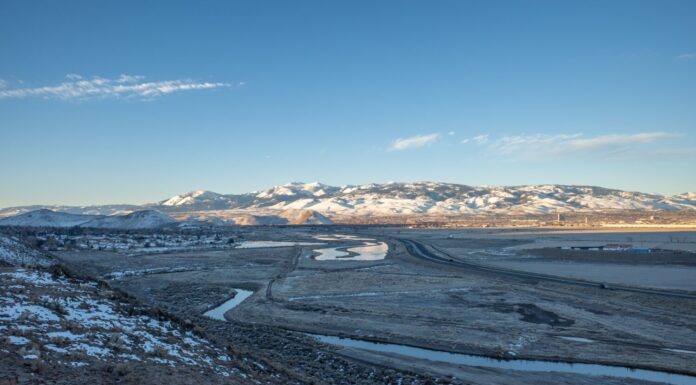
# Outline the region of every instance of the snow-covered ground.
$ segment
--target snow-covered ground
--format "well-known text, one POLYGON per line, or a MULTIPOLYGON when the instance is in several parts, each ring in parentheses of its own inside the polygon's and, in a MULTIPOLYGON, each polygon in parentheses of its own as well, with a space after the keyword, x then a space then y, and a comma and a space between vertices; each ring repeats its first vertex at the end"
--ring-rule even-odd
POLYGON ((4 262, 11 265, 30 266, 48 266, 52 264, 52 261, 47 257, 42 255, 41 253, 26 246, 17 239, 8 236, 0 235, 0 261, 4 262))
POLYGON ((136 306, 120 302, 98 288, 95 283, 52 276, 46 272, 16 268, 5 268, 0 271, 0 346, 0 354, 16 354, 26 361, 38 360, 51 358, 72 367, 87 365, 95 361, 122 362, 147 362, 151 365, 163 365, 171 367, 188 366, 216 375, 227 377, 241 375, 231 363, 231 358, 222 350, 209 341, 168 321, 153 318, 136 306))

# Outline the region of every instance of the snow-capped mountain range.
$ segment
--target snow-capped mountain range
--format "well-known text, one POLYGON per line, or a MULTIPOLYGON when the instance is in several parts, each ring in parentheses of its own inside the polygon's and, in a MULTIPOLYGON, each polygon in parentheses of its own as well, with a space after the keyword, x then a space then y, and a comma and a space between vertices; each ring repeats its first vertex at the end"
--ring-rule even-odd
MULTIPOLYGON (((492 186, 472 186, 457 184, 431 182, 370 184, 337 187, 316 183, 301 183, 295 182, 245 194, 223 194, 202 190, 179 195, 158 202, 140 206, 130 205, 112 205, 81 207, 59 206, 29 206, 0 209, 0 218, 26 213, 34 210, 45 209, 77 215, 121 215, 142 210, 151 210, 180 218, 212 219, 221 218, 242 223, 309 223, 324 224, 331 223, 331 218, 350 216, 384 216, 415 215, 456 216, 472 214, 543 214, 559 212, 590 211, 600 212, 622 210, 654 211, 659 210, 696 210, 696 193, 687 193, 671 196, 626 191, 590 186, 556 185, 492 186)), ((100 218, 58 218, 58 222, 86 226, 80 221, 87 219, 100 227, 109 225, 111 216, 100 218)), ((16 217, 14 221, 19 223, 27 218, 16 217)))
POLYGON ((156 209, 169 212, 236 209, 266 209, 271 210, 306 209, 313 210, 327 216, 338 215, 388 215, 411 214, 452 215, 493 213, 500 214, 539 214, 557 212, 619 210, 669 210, 696 209, 696 192, 672 196, 632 192, 589 186, 551 185, 532 185, 500 187, 478 186, 429 182, 369 184, 354 186, 335 187, 316 183, 290 183, 261 191, 236 195, 225 195, 207 191, 196 191, 176 196, 152 205, 156 209))

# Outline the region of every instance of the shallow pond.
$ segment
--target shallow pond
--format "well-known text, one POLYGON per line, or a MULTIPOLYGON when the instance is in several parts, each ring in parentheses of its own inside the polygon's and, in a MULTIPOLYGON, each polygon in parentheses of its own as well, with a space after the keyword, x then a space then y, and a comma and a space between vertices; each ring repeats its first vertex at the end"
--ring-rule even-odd
POLYGON ((340 250, 337 248, 324 248, 320 249, 315 249, 314 251, 320 254, 313 258, 318 261, 335 260, 342 260, 346 259, 345 257, 350 255, 348 252, 340 250))
POLYGON ((372 261, 381 260, 385 258, 388 251, 388 246, 385 242, 373 243, 365 242, 362 246, 325 248, 321 249, 315 249, 314 251, 320 253, 313 259, 320 261, 372 261), (358 255, 350 256, 350 253, 354 253, 358 255))
POLYGON ((327 235, 319 235, 312 237, 318 240, 329 241, 351 240, 354 241, 375 241, 371 238, 366 238, 354 235, 336 234, 329 234, 327 235))
POLYGON ((367 243, 363 246, 359 246, 346 249, 349 252, 357 253, 358 255, 351 258, 351 260, 372 261, 377 260, 381 260, 385 258, 388 251, 388 245, 383 242, 377 243, 367 243))
POLYGON ((280 241, 242 241, 237 244, 236 248, 261 248, 280 247, 301 246, 305 246, 322 245, 325 243, 309 242, 302 242, 280 241))

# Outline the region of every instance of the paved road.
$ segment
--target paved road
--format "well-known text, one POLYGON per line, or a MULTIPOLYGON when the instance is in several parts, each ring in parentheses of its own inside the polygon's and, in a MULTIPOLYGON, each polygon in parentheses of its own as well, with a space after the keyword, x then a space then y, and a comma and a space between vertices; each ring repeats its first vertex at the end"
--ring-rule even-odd
POLYGON ((476 271, 511 277, 569 284, 590 287, 601 287, 610 290, 648 294, 677 298, 691 299, 696 300, 696 295, 684 292, 643 288, 623 285, 607 284, 583 280, 515 270, 460 260, 449 254, 439 249, 435 248, 437 252, 430 251, 423 243, 409 239, 398 239, 403 243, 410 254, 415 257, 436 263, 443 264, 476 271))

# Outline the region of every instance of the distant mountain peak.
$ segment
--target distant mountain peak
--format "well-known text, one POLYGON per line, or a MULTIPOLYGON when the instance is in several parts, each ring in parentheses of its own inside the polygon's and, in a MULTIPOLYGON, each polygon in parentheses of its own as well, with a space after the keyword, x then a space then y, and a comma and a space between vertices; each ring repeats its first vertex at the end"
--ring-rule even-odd
POLYGON ((197 200, 213 200, 218 199, 223 195, 211 191, 205 190, 195 190, 190 192, 172 197, 159 203, 164 206, 178 206, 190 204, 194 203, 197 200))

